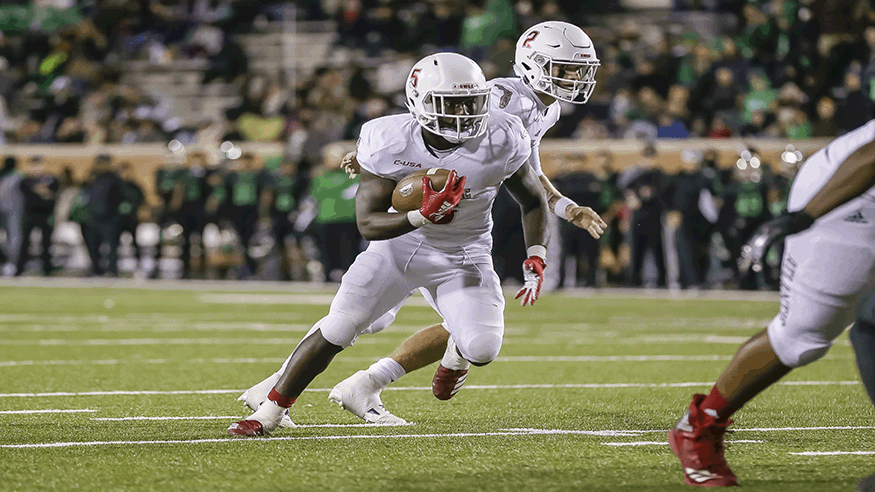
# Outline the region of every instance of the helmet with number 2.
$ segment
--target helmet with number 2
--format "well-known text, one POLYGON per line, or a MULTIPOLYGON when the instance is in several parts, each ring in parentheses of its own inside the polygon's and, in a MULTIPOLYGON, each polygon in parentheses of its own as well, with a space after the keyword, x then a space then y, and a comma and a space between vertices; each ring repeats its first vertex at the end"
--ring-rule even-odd
POLYGON ((439 53, 424 57, 412 67, 406 85, 407 107, 424 129, 454 143, 459 143, 485 134, 489 111, 488 99, 490 90, 486 87, 486 80, 482 70, 473 60, 455 53, 439 53))
POLYGON ((578 104, 586 103, 594 90, 596 82, 595 75, 600 64, 591 39, 581 28, 569 23, 558 21, 546 21, 529 28, 517 41, 515 55, 514 72, 536 91, 541 92, 563 101, 578 104))

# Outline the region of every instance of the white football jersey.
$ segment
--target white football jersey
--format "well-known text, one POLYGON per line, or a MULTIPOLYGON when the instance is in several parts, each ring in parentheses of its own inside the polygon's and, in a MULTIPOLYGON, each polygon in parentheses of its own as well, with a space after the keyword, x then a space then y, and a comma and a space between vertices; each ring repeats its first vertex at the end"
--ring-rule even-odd
POLYGON ((374 175, 397 181, 418 170, 433 168, 456 170, 459 176, 466 176, 464 196, 455 210, 454 218, 451 223, 443 225, 428 224, 407 234, 438 248, 457 249, 475 245, 491 248, 492 205, 502 182, 518 170, 529 159, 531 148, 529 135, 518 117, 499 111, 490 112, 486 131, 483 136, 465 141, 450 152, 434 152, 426 146, 421 133, 422 129, 411 114, 392 115, 371 120, 363 125, 357 145, 357 160, 361 168, 374 175))
MULTIPOLYGON (((875 140, 875 118, 864 125, 837 138, 808 158, 801 167, 793 181, 788 201, 788 210, 792 212, 802 210, 833 176, 840 165, 859 148, 875 140)), ((863 194, 875 198, 875 186, 863 194)))
POLYGON ((487 82, 487 86, 491 88, 490 105, 491 112, 503 111, 519 117, 531 137, 532 152, 528 162, 538 176, 543 175, 539 153, 539 146, 544 134, 559 120, 561 107, 557 101, 547 107, 542 103, 534 90, 528 86, 519 78, 496 78, 487 82))

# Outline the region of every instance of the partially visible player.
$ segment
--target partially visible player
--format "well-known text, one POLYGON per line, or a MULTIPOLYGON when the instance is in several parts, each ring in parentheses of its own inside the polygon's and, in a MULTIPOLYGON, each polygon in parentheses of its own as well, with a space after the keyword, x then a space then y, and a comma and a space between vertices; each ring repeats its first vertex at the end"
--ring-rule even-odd
MULTIPOLYGON (((532 140, 532 151, 528 163, 544 188, 550 208, 556 215, 589 232, 592 237, 598 239, 608 225, 589 207, 581 206, 562 195, 542 171, 539 148, 542 137, 560 118, 560 101, 578 104, 586 104, 595 87, 595 77, 599 62, 593 43, 582 29, 566 22, 548 21, 531 27, 517 40, 514 69, 519 78, 496 78, 488 82, 491 92, 490 104, 492 112, 503 111, 520 117, 532 140)), ((463 361, 455 365, 443 355, 453 350, 448 344, 448 333, 444 324, 437 324, 420 331, 405 341, 391 354, 340 383, 330 392, 330 399, 367 422, 398 421, 392 414, 370 412, 374 408, 384 408, 380 396, 382 390, 405 374, 442 360, 433 379, 433 393, 440 399, 450 399, 464 384, 470 365, 463 361)), ((278 372, 243 393, 239 399, 253 410, 262 401, 279 376, 278 372)), ((369 331, 378 332, 393 322, 403 302, 373 324, 369 331)), ((359 172, 355 152, 344 156, 341 166, 352 176, 359 172)))
POLYGON ((780 288, 780 310, 768 326, 741 346, 708 395, 695 394, 687 411, 668 434, 669 444, 681 461, 687 485, 708 487, 738 485, 737 479, 726 462, 723 452, 723 439, 732 415, 751 399, 795 368, 808 364, 824 356, 836 338, 853 322, 858 299, 875 277, 875 119, 867 124, 834 140, 807 160, 795 178, 788 201, 788 214, 764 224, 744 251, 753 266, 761 262, 772 245, 786 237, 780 288))
MULTIPOLYGON (((875 404, 875 288, 868 290, 866 295, 862 296, 858 305, 856 319, 853 326, 849 332, 849 337, 856 356, 858 366, 863 384, 871 401, 875 404)), ((858 485, 858 492, 875 492, 875 473, 861 481, 858 485)))
MULTIPOLYGON (((280 377, 252 416, 228 427, 231 435, 255 436, 268 434, 281 425, 286 412, 311 381, 327 367, 335 355, 369 331, 375 320, 406 299, 412 289, 424 288, 450 334, 445 360, 450 364, 488 365, 500 352, 504 330, 504 297, 492 263, 491 208, 500 186, 504 183, 521 206, 523 229, 529 257, 522 263, 528 281, 520 294, 534 302, 540 290, 548 240, 547 203, 536 176, 526 163, 531 153, 530 137, 518 117, 489 110, 489 91, 481 69, 472 60, 454 53, 441 53, 423 58, 413 66, 405 85, 410 113, 374 119, 363 126, 357 146, 362 181, 356 195, 357 226, 370 244, 346 272, 327 316, 318 321, 294 350, 280 377), (411 173, 412 167, 425 169, 437 167, 452 170, 443 189, 433 191, 428 177, 423 178, 423 207, 406 213, 390 213, 391 195, 398 181, 411 173)), ((380 416, 385 410, 377 406, 367 410, 380 416)))

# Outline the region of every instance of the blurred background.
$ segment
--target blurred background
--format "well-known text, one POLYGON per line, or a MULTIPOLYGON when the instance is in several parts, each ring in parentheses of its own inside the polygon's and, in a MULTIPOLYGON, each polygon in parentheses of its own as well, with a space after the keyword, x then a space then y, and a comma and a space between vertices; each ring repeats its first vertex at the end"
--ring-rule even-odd
MULTIPOLYGON (((599 242, 554 218, 557 232, 550 245, 548 288, 632 286, 696 289, 720 288, 775 289, 781 251, 773 251, 766 269, 745 276, 736 266, 743 244, 761 223, 783 212, 791 180, 802 161, 833 138, 869 121, 875 69, 875 11, 868 0, 477 0, 473 1, 301 0, 297 2, 225 0, 0 0, 0 215, 0 261, 3 276, 44 275, 283 280, 335 283, 365 245, 355 227, 354 197, 357 184, 337 167, 344 153, 353 148, 361 125, 374 117, 403 112, 403 82, 414 61, 435 51, 458 51, 480 62, 488 78, 510 76, 516 38, 528 27, 544 20, 565 20, 581 26, 594 41, 601 62, 595 92, 587 105, 568 105, 541 145, 545 171, 565 195, 600 212, 611 228, 599 242)), ((495 253, 496 270, 508 286, 520 282, 524 252, 518 206, 503 192, 494 206, 495 239, 508 246, 495 253)))

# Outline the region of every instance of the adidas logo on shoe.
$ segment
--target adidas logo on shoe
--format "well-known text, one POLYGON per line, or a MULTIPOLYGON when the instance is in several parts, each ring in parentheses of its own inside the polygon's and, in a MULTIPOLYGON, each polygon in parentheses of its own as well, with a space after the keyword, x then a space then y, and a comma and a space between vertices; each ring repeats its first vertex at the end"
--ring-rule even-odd
POLYGON ((862 224, 868 224, 868 220, 863 217, 861 210, 857 210, 857 211, 843 219, 846 223, 847 222, 862 224))

